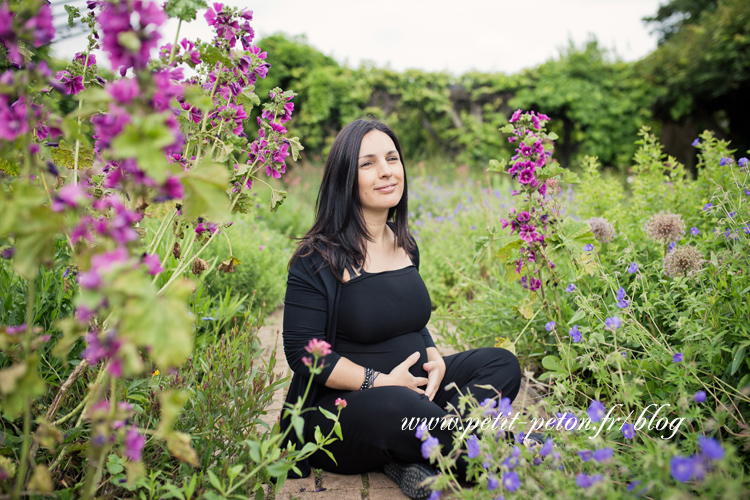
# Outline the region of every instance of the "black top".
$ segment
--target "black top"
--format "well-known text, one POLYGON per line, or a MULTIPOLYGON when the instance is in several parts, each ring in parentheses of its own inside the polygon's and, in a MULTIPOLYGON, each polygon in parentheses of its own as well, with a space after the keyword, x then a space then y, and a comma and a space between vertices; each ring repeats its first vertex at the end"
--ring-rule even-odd
MULTIPOLYGON (((324 358, 325 367, 322 373, 314 377, 310 393, 303 407, 313 406, 312 401, 316 401, 319 390, 323 387, 328 377, 341 356, 338 352, 337 327, 340 293, 344 285, 336 279, 319 254, 315 252, 309 256, 297 259, 290 266, 285 299, 285 307, 283 323, 283 341, 285 354, 293 375, 286 400, 287 403, 294 404, 304 393, 309 377, 309 370, 301 360, 308 355, 304 348, 312 338, 325 340, 332 345, 333 352, 324 358)), ((294 428, 282 446, 294 445, 298 451, 303 447, 303 428, 299 428, 299 435, 294 428)), ((307 477, 310 473, 310 463, 306 460, 299 463, 300 475, 290 471, 289 477, 307 477)), ((423 340, 425 347, 435 347, 428 329, 425 327, 418 331, 423 340)), ((291 424, 290 417, 285 417, 282 409, 281 429, 283 433, 291 424)), ((415 268, 419 269, 419 252, 417 248, 412 258, 415 268)), ((309 412, 302 414, 303 421, 309 412)))

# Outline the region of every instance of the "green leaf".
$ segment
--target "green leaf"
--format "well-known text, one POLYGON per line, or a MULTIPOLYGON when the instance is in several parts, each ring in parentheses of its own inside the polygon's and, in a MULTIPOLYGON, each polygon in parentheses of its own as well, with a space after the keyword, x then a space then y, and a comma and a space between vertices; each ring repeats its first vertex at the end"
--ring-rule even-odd
POLYGON ((318 408, 322 414, 327 418, 330 420, 336 421, 337 420, 337 416, 329 411, 322 407, 318 408))
MULTIPOLYGON (((74 145, 72 149, 65 141, 61 140, 57 148, 51 148, 50 154, 55 165, 68 168, 69 169, 73 169, 75 165, 75 154, 74 145)), ((78 167, 80 169, 87 169, 92 167, 94 162, 94 153, 93 149, 87 147, 79 144, 78 167)))
POLYGON ((172 132, 165 122, 166 114, 151 114, 142 119, 134 118, 113 141, 112 148, 115 156, 119 158, 135 158, 138 162, 138 166, 158 183, 164 182, 168 174, 168 163, 162 149, 174 143, 175 138, 172 132))
POLYGON ((168 0, 164 7, 165 12, 172 18, 177 18, 188 22, 196 19, 197 11, 201 9, 207 8, 207 3, 203 0, 168 0))
POLYGON ((16 251, 13 258, 13 265, 16 272, 27 279, 35 278, 39 269, 39 265, 52 259, 55 251, 55 241, 64 224, 62 215, 53 211, 47 206, 38 206, 31 209, 18 220, 14 229, 16 251))
POLYGON ((275 212, 279 208, 286 198, 288 193, 282 190, 277 190, 272 188, 270 207, 271 212, 275 212))
POLYGON ((511 134, 515 130, 515 126, 514 125, 509 123, 499 129, 502 133, 507 134, 511 134))
POLYGON ((300 441, 304 441, 303 435, 304 425, 304 421, 301 416, 297 415, 291 415, 291 422, 294 428, 298 438, 300 441))
POLYGON ((72 6, 68 5, 64 5, 64 9, 68 15, 68 24, 70 28, 74 27, 74 20, 81 16, 79 8, 72 6))
POLYGON ((292 157, 294 161, 298 160, 300 155, 299 154, 300 151, 304 150, 304 148, 301 144, 298 137, 293 137, 291 138, 287 138, 290 144, 292 157))
POLYGON ((741 363, 745 360, 745 356, 746 346, 742 346, 736 350, 733 360, 729 369, 729 374, 734 375, 739 368, 741 363))
POLYGON ((229 199, 226 193, 230 177, 225 167, 219 164, 208 161, 204 161, 199 165, 186 173, 182 179, 185 186, 185 194, 182 212, 187 220, 195 219, 200 216, 204 216, 214 222, 225 222, 229 215, 229 199))
POLYGON ((507 165, 507 160, 504 158, 500 161, 493 159, 490 160, 488 170, 491 172, 496 172, 500 173, 504 172, 507 165))
POLYGON ((554 132, 549 132, 548 134, 547 132, 547 137, 549 140, 554 141, 558 139, 560 137, 554 132))
POLYGON ((2 409, 5 414, 13 419, 21 415, 25 406, 26 402, 37 397, 42 396, 46 393, 45 385, 39 375, 38 364, 38 359, 36 354, 32 354, 22 361, 5 369, 0 370, 0 395, 2 395, 2 409))
POLYGON ((230 68, 233 66, 232 62, 225 53, 215 46, 205 43, 198 44, 198 49, 202 61, 212 67, 216 65, 216 63, 220 62, 225 66, 230 68))
POLYGON ((334 431, 338 438, 343 441, 343 436, 341 427, 340 422, 337 421, 334 425, 334 431))
POLYGON ((171 433, 175 423, 188 399, 188 394, 183 391, 167 390, 159 394, 161 417, 157 431, 158 436, 164 437, 171 433))
POLYGON ((567 325, 571 325, 574 324, 582 319, 585 315, 584 311, 581 309, 579 309, 568 322, 567 325))
POLYGON ((256 464, 261 462, 260 444, 257 441, 249 440, 247 442, 249 447, 249 451, 250 457, 256 464))
POLYGON ((560 360, 558 357, 551 355, 547 355, 542 360, 542 366, 548 370, 556 372, 563 371, 560 364, 560 360))

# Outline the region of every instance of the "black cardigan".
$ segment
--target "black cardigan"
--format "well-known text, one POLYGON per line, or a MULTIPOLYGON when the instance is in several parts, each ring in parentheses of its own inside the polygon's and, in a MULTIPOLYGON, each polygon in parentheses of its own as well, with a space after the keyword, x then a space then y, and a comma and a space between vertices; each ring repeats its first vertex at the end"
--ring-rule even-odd
MULTIPOLYGON (((302 363, 302 358, 309 355, 304 348, 312 338, 325 339, 332 347, 332 352, 324 358, 325 365, 323 371, 315 376, 307 399, 302 407, 307 408, 316 397, 319 387, 324 385, 341 356, 336 351, 336 327, 338 306, 342 282, 338 281, 317 251, 308 256, 296 259, 289 269, 285 299, 285 306, 282 335, 285 355, 293 374, 286 400, 291 406, 303 395, 310 376, 309 368, 302 363)), ((289 478, 307 477, 311 471, 309 460, 297 462, 300 473, 299 477, 292 469, 288 474, 289 478)), ((285 449, 290 441, 298 451, 303 445, 292 428, 286 441, 280 445, 285 449)), ((435 343, 426 327, 420 332, 424 338, 426 347, 435 347, 435 343)), ((291 419, 283 416, 286 410, 282 410, 281 429, 282 434, 291 424, 291 419)), ((414 265, 419 270, 419 251, 415 243, 414 265)), ((309 412, 302 414, 303 419, 309 412)))

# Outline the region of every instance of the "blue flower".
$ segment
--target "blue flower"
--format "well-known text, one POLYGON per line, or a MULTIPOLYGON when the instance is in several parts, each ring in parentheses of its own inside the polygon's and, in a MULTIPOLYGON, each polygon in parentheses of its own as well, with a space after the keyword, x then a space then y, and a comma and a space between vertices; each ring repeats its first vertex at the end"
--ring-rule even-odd
POLYGON ((743 157, 739 159, 738 163, 741 168, 747 167, 749 162, 748 158, 744 157, 743 157))
POLYGON ((611 459, 614 453, 612 449, 608 447, 599 449, 594 452, 593 457, 595 461, 602 463, 606 462, 611 459))
POLYGON ((692 458, 688 458, 677 455, 671 459, 670 466, 672 477, 681 482, 686 482, 690 480, 694 473, 694 461, 692 458))
POLYGON ((498 414, 507 416, 510 415, 513 411, 510 398, 504 396, 500 401, 498 408, 498 414))
POLYGON ((698 443, 703 454, 712 460, 719 460, 723 458, 725 454, 725 451, 721 445, 717 440, 703 436, 698 438, 698 443))
POLYGON ((619 329, 621 325, 621 319, 617 316, 612 316, 614 317, 609 317, 605 319, 605 324, 607 328, 613 331, 619 329))
POLYGON ((575 326, 569 330, 569 336, 572 337, 573 341, 577 343, 581 341, 582 339, 582 335, 580 331, 579 330, 577 325, 573 325, 575 326))
POLYGON ((729 212, 728 216, 731 218, 735 217, 736 216, 736 212, 734 211, 730 212, 729 212))
POLYGON ((722 157, 719 164, 721 166, 725 166, 734 162, 733 161, 731 158, 726 157, 722 157))
POLYGON ((566 291, 568 292, 572 292, 576 289, 575 285, 571 283, 571 284, 568 285, 568 287, 566 287, 566 291))
POLYGON ((550 454, 553 448, 554 444, 554 443, 552 439, 548 437, 545 442, 545 443, 539 451, 540 456, 546 456, 550 454))
POLYGON ((426 424, 426 422, 422 421, 418 426, 416 430, 415 436, 419 439, 422 440, 424 437, 428 432, 428 428, 426 424))
POLYGON ((678 352, 676 353, 675 353, 672 359, 673 362, 676 363, 682 362, 684 360, 684 356, 682 353, 678 352))
POLYGON ((712 203, 709 202, 704 205, 703 210, 706 211, 710 210, 713 206, 712 203))
POLYGON ((691 230, 691 235, 695 236, 699 234, 700 232, 698 228, 696 227, 692 227, 691 230))
POLYGON ((585 246, 584 244, 583 251, 589 252, 588 251, 594 250, 594 245, 592 244, 586 244, 585 246))
POLYGON ((617 302, 617 306, 622 309, 627 308, 629 304, 630 303, 626 300, 624 299, 617 302))
POLYGON ((502 463, 502 465, 508 468, 509 470, 513 470, 519 463, 519 458, 517 457, 511 457, 513 456, 506 458, 502 463))
POLYGON ((475 458, 479 455, 480 451, 480 445, 478 439, 473 433, 467 440, 467 448, 468 452, 467 457, 471 459, 475 458))
POLYGON ((497 489, 499 487, 499 483, 495 475, 491 473, 488 477, 487 490, 490 491, 497 489))
POLYGON ((631 275, 632 274, 636 273, 638 271, 638 267, 637 263, 633 262, 629 265, 628 271, 631 275))
POLYGON ((631 423, 624 423, 621 429, 623 436, 627 439, 633 439, 635 435, 635 431, 631 423))
POLYGON ((589 416, 591 422, 599 422, 606 414, 606 409, 604 405, 600 402, 594 399, 590 405, 589 409, 586 411, 589 416))
POLYGON ((594 484, 603 480, 602 475, 598 474, 591 476, 584 474, 578 474, 576 477, 576 483, 582 488, 587 489, 594 484))
POLYGON ((692 146, 695 147, 696 147, 700 145, 700 141, 699 138, 697 138, 692 142, 692 146))
POLYGON ((700 403, 704 403, 706 400, 706 392, 704 391, 699 391, 695 393, 693 398, 695 402, 700 403))
POLYGON ((626 296, 626 292, 624 288, 622 287, 620 287, 616 293, 616 299, 619 301, 623 300, 626 296))
POLYGON ((551 321, 547 323, 546 323, 545 327, 546 331, 550 332, 554 330, 557 322, 551 321))
POLYGON ((428 498, 428 500, 437 500, 440 498, 441 494, 441 492, 439 491, 433 491, 428 498))
POLYGON ((589 461, 593 458, 593 454, 594 453, 589 450, 585 449, 578 452, 578 454, 585 463, 589 461))
POLYGON ((424 459, 429 459, 432 453, 439 451, 439 447, 440 445, 438 439, 435 437, 428 437, 422 444, 421 449, 422 455, 424 459))
POLYGON ((744 193, 746 196, 750 196, 750 189, 746 189, 745 188, 744 193))
POLYGON ((674 242, 670 242, 668 246, 668 253, 669 253, 675 249, 677 243, 673 241, 674 242))
POLYGON ((509 472, 503 475, 503 483, 504 487, 511 491, 515 491, 521 486, 521 482, 516 472, 509 472))

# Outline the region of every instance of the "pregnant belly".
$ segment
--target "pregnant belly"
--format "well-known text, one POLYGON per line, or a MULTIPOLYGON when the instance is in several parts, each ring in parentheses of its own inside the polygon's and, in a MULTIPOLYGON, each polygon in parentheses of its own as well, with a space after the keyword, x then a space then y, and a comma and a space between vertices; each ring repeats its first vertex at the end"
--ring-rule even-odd
POLYGON ((427 377, 427 373, 423 368, 423 364, 428 361, 424 339, 420 333, 416 332, 402 335, 380 342, 372 344, 362 344, 345 341, 336 341, 336 352, 355 363, 365 367, 369 367, 387 374, 414 352, 420 352, 420 359, 408 370, 416 377, 427 377))

